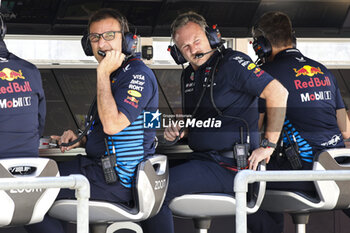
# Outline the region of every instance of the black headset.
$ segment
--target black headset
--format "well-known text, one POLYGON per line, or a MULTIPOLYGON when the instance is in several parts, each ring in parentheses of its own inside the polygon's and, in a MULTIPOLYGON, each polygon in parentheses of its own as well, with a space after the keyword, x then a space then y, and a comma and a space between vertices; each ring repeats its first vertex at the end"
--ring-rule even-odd
POLYGON ((268 58, 271 54, 272 52, 272 48, 270 42, 262 35, 254 39, 252 45, 255 52, 259 59, 264 59, 268 58))
MULTIPOLYGON (((259 27, 258 27, 255 25, 253 29, 254 31, 257 30, 261 31, 262 33, 262 35, 252 38, 254 39, 252 45, 255 52, 259 59, 264 60, 265 60, 270 56, 272 52, 272 48, 271 44, 268 39, 264 36, 265 34, 265 32, 259 27)), ((292 30, 292 42, 293 48, 296 48, 296 39, 294 30, 292 30)))
MULTIPOLYGON (((134 55, 134 54, 136 50, 138 39, 136 33, 132 33, 128 31, 128 28, 127 21, 124 16, 117 12, 109 12, 113 17, 114 18, 119 21, 120 24, 122 29, 122 53, 123 53, 127 56, 134 55)), ((89 35, 87 31, 83 36, 81 40, 81 44, 86 55, 89 56, 93 56, 93 53, 90 40, 89 39, 89 35)))
POLYGON ((6 25, 3 20, 3 16, 0 12, 0 18, 1 24, 0 33, 1 39, 4 39, 5 35, 7 31, 7 29, 6 25))
MULTIPOLYGON (((214 24, 212 28, 208 27, 206 27, 205 31, 209 42, 212 49, 214 49, 221 45, 224 42, 222 38, 221 39, 221 34, 219 30, 217 28, 214 24)), ((187 62, 185 58, 183 56, 180 51, 175 44, 173 45, 169 45, 168 47, 168 51, 170 51, 170 53, 176 64, 183 64, 187 62)))

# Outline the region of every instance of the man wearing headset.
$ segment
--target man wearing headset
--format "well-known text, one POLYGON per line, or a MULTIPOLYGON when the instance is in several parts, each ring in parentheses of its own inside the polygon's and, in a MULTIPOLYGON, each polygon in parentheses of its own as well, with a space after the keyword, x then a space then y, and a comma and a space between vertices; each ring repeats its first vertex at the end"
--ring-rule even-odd
MULTIPOLYGON (((233 157, 233 147, 237 144, 250 144, 249 169, 257 169, 258 163, 264 160, 268 162, 279 136, 284 117, 284 109, 288 94, 286 90, 281 84, 266 73, 257 68, 247 55, 230 49, 225 49, 221 43, 215 48, 211 48, 210 42, 217 39, 207 37, 208 30, 205 19, 200 15, 194 12, 188 12, 178 16, 172 24, 171 29, 172 37, 176 47, 172 53, 184 57, 174 60, 187 61, 191 64, 183 71, 184 113, 192 115, 192 119, 203 120, 214 118, 222 123, 219 128, 192 127, 188 128, 188 139, 190 148, 194 151, 193 158, 187 162, 170 169, 169 185, 167 195, 163 206, 157 215, 143 223, 144 232, 155 233, 173 233, 174 229, 171 210, 168 206, 172 199, 185 194, 207 192, 216 192, 233 193, 233 182, 237 169, 233 157), (257 97, 265 98, 270 108, 268 131, 264 140, 265 144, 259 147, 259 138, 257 124, 258 117, 257 102, 257 97), (250 142, 247 138, 247 131, 250 135, 250 142), (222 111, 222 115, 218 115, 218 111, 222 111), (213 96, 208 92, 213 91, 213 96), (216 108, 212 105, 215 101, 216 108)), ((183 133, 179 133, 179 127, 170 127, 165 130, 164 137, 171 142, 177 137, 183 137, 183 133)), ((261 232, 261 229, 269 230, 270 233, 275 231, 263 223, 255 224, 253 220, 248 223, 250 228, 254 232, 261 232)))
MULTIPOLYGON (((84 51, 89 55, 94 55, 99 64, 97 68, 97 103, 92 106, 91 117, 93 122, 89 133, 80 141, 70 146, 65 146, 61 144, 74 141, 77 137, 71 130, 65 131, 62 136, 53 136, 61 146, 61 152, 83 145, 86 149, 87 157, 78 156, 75 160, 59 164, 60 175, 83 174, 89 179, 91 190, 91 199, 126 203, 132 200, 131 187, 137 165, 145 156, 154 154, 155 149, 153 143, 155 135, 154 129, 144 129, 144 111, 155 112, 158 106, 158 92, 156 80, 152 71, 137 57, 133 55, 133 51, 129 51, 134 42, 133 35, 129 35, 127 20, 114 9, 101 9, 92 15, 88 24, 88 45, 83 41, 84 51), (113 170, 117 175, 117 179, 104 178, 104 161, 100 159, 109 153, 116 158, 116 167, 112 164, 113 170), (107 142, 109 146, 106 148, 107 142)), ((43 222, 25 227, 30 232, 64 232, 64 228, 58 220, 46 216, 43 222)), ((72 190, 62 189, 58 198, 75 198, 72 190)))
POLYGON ((3 39, 6 33, 6 26, 3 21, 1 14, 0 17, 1 24, 0 39, 0 126, 0 158, 11 157, 38 157, 39 139, 43 132, 46 112, 46 103, 42 83, 41 76, 38 69, 32 64, 20 58, 9 52, 3 39))
MULTIPOLYGON (((324 149, 344 147, 344 139, 350 138, 350 126, 343 102, 336 80, 332 74, 321 64, 304 56, 299 50, 295 48, 295 38, 293 34, 291 21, 287 15, 281 12, 268 12, 262 16, 252 30, 254 40, 253 46, 257 54, 264 64, 260 67, 280 81, 287 89, 289 93, 286 116, 283 129, 283 136, 279 145, 283 144, 283 146, 276 149, 276 152, 281 150, 283 156, 273 156, 270 162, 266 167, 270 170, 286 170, 299 169, 308 170, 312 169, 313 158, 324 149), (299 153, 294 153, 295 143, 299 148, 299 153), (293 163, 289 162, 288 157, 295 159, 293 163)), ((268 182, 267 187, 271 189, 301 190, 305 192, 314 193, 315 188, 312 182, 268 182)), ((269 108, 264 106, 264 100, 259 100, 259 108, 263 110, 269 108)))

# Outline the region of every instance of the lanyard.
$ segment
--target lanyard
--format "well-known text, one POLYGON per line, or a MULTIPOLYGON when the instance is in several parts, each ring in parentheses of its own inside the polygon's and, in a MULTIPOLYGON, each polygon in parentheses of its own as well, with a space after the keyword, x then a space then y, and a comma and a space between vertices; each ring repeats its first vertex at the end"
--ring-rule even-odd
MULTIPOLYGON (((88 132, 93 124, 95 119, 96 119, 97 113, 97 107, 98 106, 94 107, 96 105, 97 101, 97 96, 95 96, 93 101, 91 105, 90 106, 87 116, 87 122, 88 124, 78 138, 70 142, 66 143, 63 143, 59 146, 69 146, 73 145, 78 142, 85 136, 86 136, 88 132)), ((128 59, 127 62, 123 63, 121 67, 119 69, 112 73, 112 78, 113 76, 117 77, 123 68, 125 68, 128 63, 135 60, 141 60, 137 58, 131 58, 133 59, 128 59)))

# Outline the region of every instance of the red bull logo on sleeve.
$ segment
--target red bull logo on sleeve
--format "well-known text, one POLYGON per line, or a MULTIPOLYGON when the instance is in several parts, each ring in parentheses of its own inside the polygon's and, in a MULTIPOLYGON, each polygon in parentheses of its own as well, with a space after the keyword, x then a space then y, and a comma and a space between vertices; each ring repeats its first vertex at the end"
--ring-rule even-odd
POLYGON ((12 70, 8 68, 5 68, 0 71, 0 79, 10 81, 12 81, 19 78, 21 79, 25 79, 26 78, 22 75, 22 71, 20 69, 18 72, 14 70, 12 70))
POLYGON ((309 65, 304 65, 303 67, 297 70, 296 68, 293 69, 296 74, 296 77, 299 77, 300 75, 307 76, 311 77, 317 74, 324 74, 319 67, 313 67, 309 65))
POLYGON ((132 96, 127 96, 124 100, 124 102, 129 104, 135 108, 139 108, 138 107, 139 100, 132 96))
POLYGON ((259 68, 255 68, 254 73, 256 76, 257 77, 259 78, 264 72, 264 70, 262 70, 259 68))
POLYGON ((135 97, 131 96, 132 97, 128 96, 127 97, 126 99, 131 101, 137 104, 138 104, 139 100, 138 101, 135 97))

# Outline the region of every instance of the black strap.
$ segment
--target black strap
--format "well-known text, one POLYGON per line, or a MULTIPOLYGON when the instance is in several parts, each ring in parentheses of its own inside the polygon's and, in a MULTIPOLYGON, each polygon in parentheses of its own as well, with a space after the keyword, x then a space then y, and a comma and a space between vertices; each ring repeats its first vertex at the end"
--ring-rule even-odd
MULTIPOLYGON (((218 59, 217 59, 213 69, 211 69, 210 73, 206 79, 203 84, 203 88, 194 110, 193 111, 191 115, 191 118, 193 118, 197 112, 202 101, 204 96, 207 89, 207 85, 211 83, 211 78, 213 77, 212 73, 214 73, 217 66, 217 65, 221 59, 221 56, 219 56, 218 59)), ((183 126, 179 131, 179 136, 178 136, 172 141, 163 140, 159 140, 160 143, 166 146, 171 146, 176 144, 180 139, 180 137, 182 133, 185 129, 183 126)), ((185 93, 184 95, 185 88, 184 90, 184 76, 185 71, 183 71, 181 77, 181 82, 182 102, 182 108, 184 114, 185 93)))
MULTIPOLYGON (((210 99, 212 104, 214 108, 218 114, 220 116, 228 118, 242 121, 245 125, 247 130, 247 138, 246 143, 250 144, 250 138, 249 125, 247 121, 245 119, 238 117, 228 115, 224 115, 222 111, 219 109, 215 103, 213 92, 214 86, 215 75, 215 71, 218 65, 221 60, 222 56, 222 53, 221 55, 216 62, 216 63, 214 66, 214 72, 211 73, 211 79, 210 77, 211 82, 210 91, 210 99)), ((243 139, 241 135, 241 140, 243 144, 243 139)), ((242 130, 241 132, 243 132, 242 130)))
POLYGON ((91 105, 90 106, 88 114, 88 118, 90 118, 89 123, 85 128, 82 133, 78 136, 78 138, 70 142, 66 143, 62 143, 58 146, 63 146, 68 147, 66 146, 71 146, 82 140, 83 137, 87 135, 87 133, 91 127, 93 123, 96 118, 97 114, 97 105, 95 108, 94 105, 96 105, 97 99, 96 95, 91 105))
POLYGON ((171 106, 169 101, 165 94, 165 92, 160 83, 160 81, 155 73, 153 72, 157 81, 158 85, 159 88, 161 92, 164 97, 166 103, 172 115, 176 115, 175 114, 172 107, 171 106))
MULTIPOLYGON (((286 134, 287 139, 290 144, 292 145, 292 142, 287 131, 285 129, 283 125, 282 132, 283 133, 286 134)), ((282 141, 283 139, 283 134, 282 135, 282 141)), ((296 142, 294 139, 292 140, 295 142, 296 142)), ((292 132, 291 132, 292 134, 294 133, 292 132)))
MULTIPOLYGON (((89 119, 90 117, 89 123, 83 131, 79 136, 78 138, 70 142, 66 143, 62 143, 58 146, 69 146, 73 145, 81 140, 82 140, 83 137, 87 135, 87 133, 91 127, 93 123, 96 118, 97 114, 97 107, 98 106, 94 107, 96 105, 97 101, 97 96, 95 96, 93 101, 91 105, 90 106, 87 116, 89 119)), ((110 75, 110 77, 118 77, 119 74, 122 70, 124 68, 132 61, 136 60, 140 60, 139 58, 131 57, 129 57, 126 61, 122 63, 121 67, 119 68, 110 75)))

